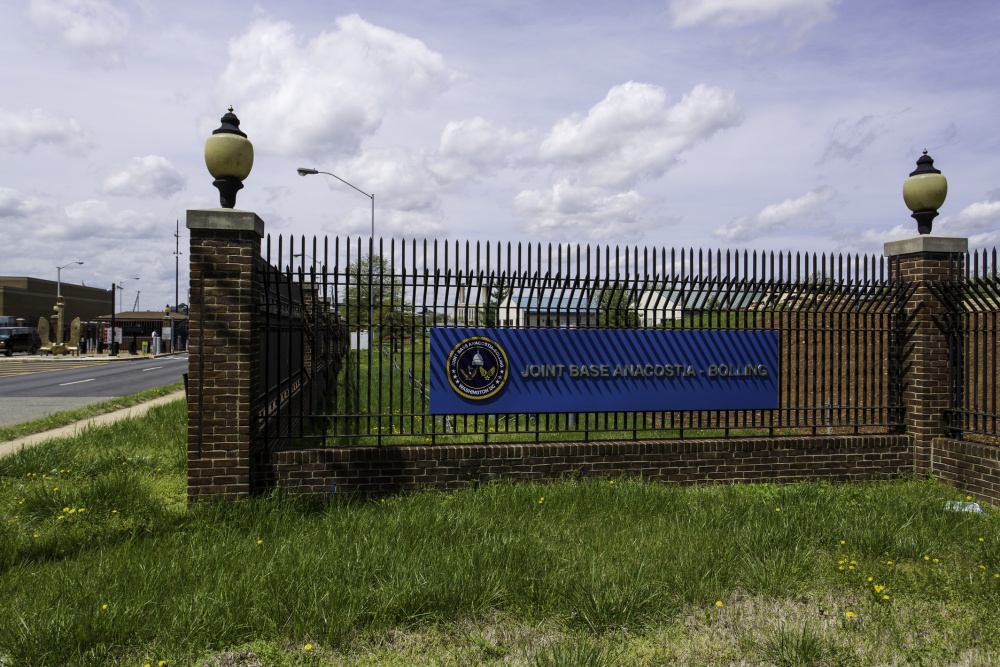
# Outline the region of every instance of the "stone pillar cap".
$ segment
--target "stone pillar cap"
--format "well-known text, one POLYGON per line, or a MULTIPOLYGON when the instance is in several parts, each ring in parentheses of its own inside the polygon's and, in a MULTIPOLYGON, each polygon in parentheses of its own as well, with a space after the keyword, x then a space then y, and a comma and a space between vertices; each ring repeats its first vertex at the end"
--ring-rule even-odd
POLYGON ((950 237, 930 235, 920 235, 920 236, 884 243, 884 256, 888 257, 913 254, 930 253, 968 253, 968 239, 963 237, 950 237))
POLYGON ((186 227, 192 230, 250 231, 256 233, 259 237, 264 237, 264 222, 255 212, 233 209, 218 208, 214 209, 191 209, 187 210, 186 227))

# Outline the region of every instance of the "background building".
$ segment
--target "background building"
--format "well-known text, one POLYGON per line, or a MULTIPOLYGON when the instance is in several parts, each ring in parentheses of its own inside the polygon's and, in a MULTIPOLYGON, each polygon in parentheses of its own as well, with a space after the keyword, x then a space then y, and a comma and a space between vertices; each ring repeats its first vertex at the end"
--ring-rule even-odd
MULTIPOLYGON (((56 281, 27 277, 0 277, 0 316, 7 316, 24 319, 23 326, 37 326, 39 317, 45 317, 51 321, 57 294, 57 285, 56 281)), ((99 316, 109 314, 113 307, 111 290, 84 286, 63 282, 59 288, 65 301, 64 321, 68 323, 78 316, 83 322, 96 321, 99 316)))

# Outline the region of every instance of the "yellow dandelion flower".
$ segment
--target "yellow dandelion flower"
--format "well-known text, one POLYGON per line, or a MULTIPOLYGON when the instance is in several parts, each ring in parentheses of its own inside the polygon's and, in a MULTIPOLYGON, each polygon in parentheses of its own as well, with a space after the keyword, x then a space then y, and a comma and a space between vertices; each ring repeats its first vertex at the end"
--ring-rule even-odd
POLYGON ((973 499, 974 498, 970 495, 967 495, 966 497, 966 501, 972 501, 973 499))
POLYGON ((844 566, 843 567, 842 565, 838 567, 839 572, 840 571, 844 571, 844 566))
POLYGON ((878 593, 882 592, 884 590, 884 586, 879 585, 875 585, 874 588, 875 592, 878 593))
POLYGON ((847 544, 846 543, 846 541, 844 540, 840 540, 840 544, 843 545, 847 544))
POLYGON ((926 555, 922 558, 926 561, 929 561, 930 559, 930 557, 926 555))
MULTIPOLYGON (((996 578, 1000 578, 1000 573, 995 573, 994 576, 996 578)), ((36 536, 37 538, 37 535, 36 536)))
POLYGON ((855 615, 856 614, 852 611, 849 610, 845 612, 845 616, 848 618, 853 618, 855 615))
POLYGON ((852 570, 856 569, 854 568, 856 567, 852 565, 847 569, 852 570))
POLYGON ((983 565, 980 565, 978 566, 980 570, 984 570, 987 568, 983 565))
POLYGON ((38 537, 39 539, 39 534, 35 533, 34 535, 33 533, 33 538, 37 539, 38 537))
POLYGON ((868 583, 873 581, 873 576, 872 578, 871 576, 867 578, 868 583))
POLYGON ((889 600, 890 598, 891 597, 887 594, 886 594, 882 596, 883 601, 884 600, 889 600))
POLYGON ((54 487, 53 490, 54 492, 58 492, 59 490, 59 488, 58 487, 54 487))
POLYGON ((263 541, 262 539, 258 539, 257 542, 258 545, 261 545, 263 541))
POLYGON ((158 667, 166 667, 167 663, 167 661, 165 660, 161 660, 157 662, 158 667))
POLYGON ((893 561, 889 560, 887 562, 886 560, 886 565, 893 565, 893 561))
POLYGON ((115 508, 114 510, 113 508, 112 513, 118 513, 118 512, 115 508))
POLYGON ((715 604, 716 607, 721 607, 723 606, 723 602, 721 600, 717 600, 715 604))
POLYGON ((64 520, 65 518, 65 516, 63 515, 61 515, 57 517, 57 520, 64 520))
POLYGON ((69 507, 64 507, 62 510, 62 512, 67 512, 69 511, 69 507))
POLYGON ((107 610, 108 608, 108 604, 102 604, 102 610, 107 610))
POLYGON ((838 563, 840 565, 842 565, 846 563, 846 560, 839 560, 838 563))
POLYGON ((936 564, 940 562, 938 558, 934 558, 933 560, 932 558, 932 562, 936 564))
POLYGON ((857 561, 853 560, 851 560, 850 563, 852 565, 857 565, 857 561))
POLYGON ((781 511, 780 507, 776 507, 775 510, 776 512, 780 512, 781 511))
POLYGON ((79 508, 78 507, 77 512, 81 513, 85 512, 85 508, 79 508))
POLYGON ((68 513, 71 514, 72 514, 76 513, 76 509, 69 509, 68 513))
POLYGON ((311 651, 313 647, 312 648, 312 644, 305 644, 304 646, 304 650, 309 651, 311 651))
POLYGON ((979 542, 983 542, 985 541, 983 537, 979 537, 978 540, 979 542))

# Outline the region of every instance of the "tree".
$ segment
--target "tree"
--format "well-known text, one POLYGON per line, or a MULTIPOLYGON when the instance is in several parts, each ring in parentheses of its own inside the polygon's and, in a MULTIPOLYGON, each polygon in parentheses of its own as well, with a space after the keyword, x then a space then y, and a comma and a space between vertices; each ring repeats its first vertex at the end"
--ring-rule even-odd
POLYGON ((366 329, 371 325, 378 325, 392 313, 402 311, 405 306, 403 283, 400 277, 393 274, 391 264, 387 258, 376 254, 371 261, 367 255, 351 263, 346 281, 347 285, 344 301, 341 305, 341 311, 349 326, 355 330, 366 329))
POLYGON ((501 277, 497 279, 496 283, 488 296, 484 314, 484 325, 487 327, 497 327, 500 323, 499 309, 502 303, 506 300, 509 295, 511 290, 505 279, 501 277))
POLYGON ((608 284, 599 291, 598 301, 600 310, 598 320, 600 326, 606 328, 638 328, 640 320, 635 301, 635 294, 625 286, 615 282, 608 284))

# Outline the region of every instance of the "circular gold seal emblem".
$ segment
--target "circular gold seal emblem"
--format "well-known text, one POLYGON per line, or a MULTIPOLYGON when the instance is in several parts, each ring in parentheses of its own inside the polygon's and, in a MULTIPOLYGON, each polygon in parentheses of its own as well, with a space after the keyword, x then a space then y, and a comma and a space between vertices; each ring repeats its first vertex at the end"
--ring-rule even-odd
POLYGON ((500 392, 506 384, 509 374, 509 364, 505 351, 496 341, 485 337, 471 337, 461 341, 454 346, 447 357, 447 370, 450 383, 455 392, 464 398, 475 400, 482 400, 493 396, 500 392))

